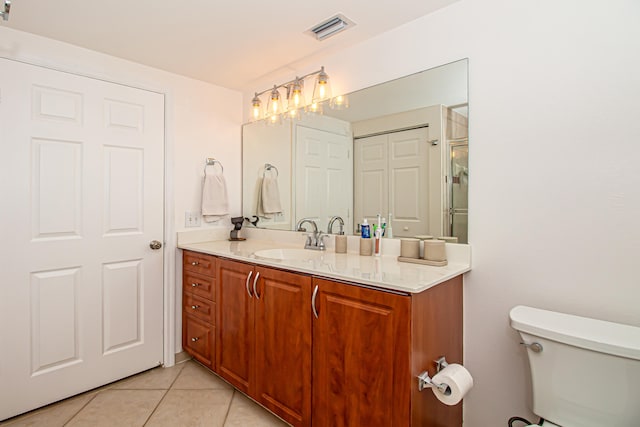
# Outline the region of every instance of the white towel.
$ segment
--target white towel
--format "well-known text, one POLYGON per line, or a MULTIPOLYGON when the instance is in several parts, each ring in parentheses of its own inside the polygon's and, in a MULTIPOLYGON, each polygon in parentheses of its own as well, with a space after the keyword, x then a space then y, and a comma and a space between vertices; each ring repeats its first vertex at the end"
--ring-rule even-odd
POLYGON ((277 178, 268 176, 265 176, 262 181, 258 191, 257 216, 265 218, 273 218, 274 215, 282 214, 282 209, 280 200, 280 196, 277 178))
POLYGON ((229 211, 228 204, 228 199, 226 183, 223 175, 205 175, 203 183, 202 196, 202 214, 205 222, 212 222, 217 221, 228 215, 229 211))

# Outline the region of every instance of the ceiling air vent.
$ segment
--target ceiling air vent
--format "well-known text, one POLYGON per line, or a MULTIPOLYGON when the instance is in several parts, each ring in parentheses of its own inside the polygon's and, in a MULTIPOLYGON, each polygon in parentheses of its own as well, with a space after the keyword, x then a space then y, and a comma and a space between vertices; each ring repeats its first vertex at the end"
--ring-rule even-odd
POLYGON ((338 14, 326 20, 305 32, 318 40, 321 41, 355 25, 355 23, 341 14, 338 14))

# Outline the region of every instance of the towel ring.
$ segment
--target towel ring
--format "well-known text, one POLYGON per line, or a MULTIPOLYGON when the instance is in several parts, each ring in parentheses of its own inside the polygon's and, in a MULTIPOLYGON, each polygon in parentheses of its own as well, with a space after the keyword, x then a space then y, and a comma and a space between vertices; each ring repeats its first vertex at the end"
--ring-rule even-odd
POLYGON ((270 171, 273 169, 275 169, 276 175, 276 179, 279 175, 279 172, 276 166, 272 165, 268 163, 265 163, 263 173, 263 178, 264 178, 266 171, 270 171))
POLYGON ((220 166, 222 174, 223 172, 224 174, 224 168, 221 162, 218 160, 214 158, 207 158, 205 163, 204 170, 204 174, 206 177, 207 166, 214 166, 217 164, 220 166))

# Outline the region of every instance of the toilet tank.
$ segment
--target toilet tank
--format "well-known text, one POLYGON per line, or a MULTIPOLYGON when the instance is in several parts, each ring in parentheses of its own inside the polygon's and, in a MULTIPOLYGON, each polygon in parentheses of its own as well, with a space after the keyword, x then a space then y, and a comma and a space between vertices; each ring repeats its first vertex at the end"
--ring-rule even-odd
POLYGON ((516 306, 510 312, 511 326, 518 331, 526 344, 540 343, 543 351, 535 352, 531 346, 527 350, 531 372, 533 395, 533 413, 553 423, 566 427, 623 427, 640 426, 640 327, 625 325, 522 306, 516 306))

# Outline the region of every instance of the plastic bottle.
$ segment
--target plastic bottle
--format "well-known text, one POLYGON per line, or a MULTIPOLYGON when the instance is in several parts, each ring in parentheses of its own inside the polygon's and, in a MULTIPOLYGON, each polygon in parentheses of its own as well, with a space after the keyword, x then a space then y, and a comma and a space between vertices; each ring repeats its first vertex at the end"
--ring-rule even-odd
POLYGON ((366 217, 361 225, 361 237, 364 238, 371 238, 371 234, 370 227, 367 220, 366 217))

